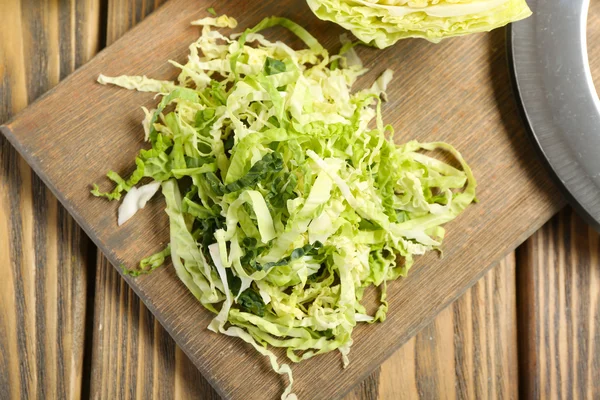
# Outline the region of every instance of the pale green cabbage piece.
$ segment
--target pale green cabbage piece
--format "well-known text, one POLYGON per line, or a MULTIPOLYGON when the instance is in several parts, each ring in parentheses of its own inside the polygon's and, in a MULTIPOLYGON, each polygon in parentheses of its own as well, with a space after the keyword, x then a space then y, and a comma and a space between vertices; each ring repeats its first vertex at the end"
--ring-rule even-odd
POLYGON ((531 12, 525 0, 307 0, 311 9, 320 19, 334 22, 349 30, 358 38, 364 42, 380 48, 391 46, 399 40, 413 37, 426 39, 432 42, 438 42, 444 38, 491 30, 530 16, 531 12))
POLYGON ((203 26, 202 36, 190 46, 190 55, 185 65, 170 61, 182 69, 176 81, 161 81, 140 77, 99 77, 99 81, 142 91, 153 90, 163 96, 155 110, 144 110, 143 128, 151 149, 140 151, 133 174, 126 180, 111 170, 107 176, 118 185, 112 192, 104 193, 95 185, 92 194, 117 200, 147 177, 161 184, 170 226, 170 245, 164 251, 143 260, 141 272, 152 270, 170 254, 177 275, 202 305, 216 314, 208 329, 240 338, 268 357, 274 370, 290 378, 282 399, 293 399, 291 367, 279 363, 271 347, 284 348, 293 363, 338 349, 346 366, 356 323, 383 321, 387 313, 386 282, 407 274, 415 256, 439 248, 445 232, 441 225, 452 220, 475 200, 475 178, 460 153, 446 142, 393 144, 393 128, 382 123, 381 100, 393 74, 387 70, 368 90, 352 91, 353 82, 365 71, 351 43, 343 37, 341 54, 331 56, 305 29, 286 19, 271 17, 234 39, 212 30, 211 26, 236 26, 234 18, 218 17, 193 22, 203 26), (279 25, 293 31, 308 47, 297 51, 284 43, 268 41, 259 31, 279 25), (380 307, 370 315, 361 302, 364 290, 372 285, 380 287, 380 307), (446 151, 459 162, 458 169, 426 153, 436 150, 446 151))

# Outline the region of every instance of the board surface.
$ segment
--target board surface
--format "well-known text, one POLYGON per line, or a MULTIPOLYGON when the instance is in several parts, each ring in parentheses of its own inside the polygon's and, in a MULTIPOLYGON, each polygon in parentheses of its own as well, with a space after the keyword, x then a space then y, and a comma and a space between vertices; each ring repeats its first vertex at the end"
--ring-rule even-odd
MULTIPOLYGON (((305 399, 336 398, 345 393, 473 283, 493 264, 545 222, 563 202, 537 161, 520 122, 511 91, 505 56, 504 31, 449 40, 437 45, 410 39, 384 51, 360 49, 363 62, 374 70, 362 81, 366 84, 386 67, 396 71, 384 109, 384 119, 395 127, 397 143, 412 139, 448 141, 461 150, 479 180, 478 204, 468 209, 461 217, 449 224, 443 259, 432 253, 418 260, 407 278, 388 285, 390 312, 385 324, 356 327, 350 367, 343 371, 338 354, 327 354, 294 366, 296 394, 305 399)), ((105 87, 95 83, 96 75, 141 74, 159 78, 173 78, 177 71, 166 63, 166 59, 185 60, 188 44, 198 36, 198 30, 188 25, 190 20, 205 16, 209 3, 193 0, 172 0, 11 122, 1 130, 114 264, 134 265, 145 256, 162 247, 169 238, 162 200, 154 200, 123 228, 116 228, 116 205, 88 195, 90 182, 106 182, 103 176, 109 167, 124 174, 132 170, 132 161, 143 140, 140 105, 153 106, 152 95, 105 87)), ((286 384, 282 379, 271 371, 266 360, 243 343, 205 330, 211 317, 177 279, 172 268, 166 267, 138 279, 126 278, 128 282, 222 396, 235 399, 277 398, 286 384)), ((294 19, 315 34, 328 49, 337 49, 340 27, 316 20, 303 1, 267 1, 256 4, 239 1, 220 2, 217 11, 237 17, 240 28, 252 26, 265 16, 280 15, 294 19)))

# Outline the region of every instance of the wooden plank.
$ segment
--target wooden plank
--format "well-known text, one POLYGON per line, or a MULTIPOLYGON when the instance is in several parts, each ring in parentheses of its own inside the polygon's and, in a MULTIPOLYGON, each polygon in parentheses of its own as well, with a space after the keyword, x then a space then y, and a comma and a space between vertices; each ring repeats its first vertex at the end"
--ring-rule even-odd
POLYGON ((571 209, 567 207, 540 230, 519 249, 518 291, 520 339, 519 347, 522 395, 526 398, 558 398, 581 399, 598 398, 600 392, 600 235, 582 221, 571 209))
POLYGON ((130 29, 159 7, 166 0, 108 0, 108 9, 106 25, 106 39, 107 45, 111 44, 126 33, 130 29))
POLYGON ((434 321, 404 345, 382 365, 379 392, 380 399, 476 399, 485 398, 516 399, 518 395, 518 377, 515 284, 515 256, 513 252, 490 271, 460 298, 441 312, 434 321))
MULTIPOLYGON (((0 372, 0 399, 51 398, 77 399, 81 397, 84 351, 84 336, 88 263, 89 240, 52 194, 7 141, 0 136, 0 243, 0 372)), ((2 2, 1 10, 3 24, 0 30, 0 121, 4 122, 57 83, 61 79, 90 58, 97 51, 98 0, 60 2, 7 0, 2 2)))
MULTIPOLYGON (((455 223, 450 224, 443 260, 432 254, 421 259, 408 278, 390 285, 391 312, 385 324, 357 327, 351 366, 343 371, 337 355, 329 354, 295 366, 298 394, 311 398, 316 390, 325 397, 339 396, 360 380, 479 278, 494 260, 500 260, 507 250, 521 242, 556 211, 562 203, 532 153, 511 96, 504 49, 504 36, 501 30, 488 35, 476 35, 432 45, 421 41, 407 40, 385 51, 367 50, 362 52, 365 63, 402 71, 430 71, 426 74, 401 74, 392 86, 384 116, 399 132, 398 141, 415 138, 421 140, 443 139, 457 145, 470 162, 481 183, 479 194, 480 204, 470 209, 455 223)), ((134 264, 145 255, 161 247, 168 237, 161 202, 154 202, 123 229, 116 229, 114 214, 117 207, 89 197, 87 183, 102 178, 108 159, 121 173, 126 169, 140 143, 139 106, 153 104, 152 96, 102 87, 94 83, 97 74, 142 73, 157 77, 172 77, 175 70, 161 61, 168 58, 180 60, 185 57, 187 45, 198 33, 187 25, 189 20, 204 15, 209 4, 190 0, 172 0, 91 63, 74 74, 67 83, 3 129, 56 193, 114 264, 134 264), (62 146, 45 145, 35 138, 41 134, 53 135, 62 146), (52 111, 58 99, 67 96, 72 99, 59 114, 52 111), (87 124, 84 131, 73 120, 76 115, 87 124), (68 134, 71 141, 62 140, 68 134)), ((274 397, 281 391, 282 381, 265 366, 248 373, 247 364, 266 362, 241 343, 197 328, 207 325, 211 317, 182 286, 171 268, 163 268, 148 276, 128 281, 209 380, 226 396, 245 398, 259 394, 264 397, 274 397), (257 384, 242 385, 248 378, 257 384)), ((319 21, 307 12, 303 0, 282 6, 281 2, 221 2, 220 10, 240 17, 240 26, 249 26, 279 7, 283 15, 294 18, 317 34, 327 47, 333 48, 341 29, 319 21)), ((381 71, 377 68, 370 74, 371 78, 381 71)))
POLYGON ((179 399, 199 398, 208 400, 220 398, 176 344, 106 259, 102 257, 97 269, 94 317, 94 332, 92 366, 91 399, 117 399, 121 398, 152 399, 174 398, 179 399))

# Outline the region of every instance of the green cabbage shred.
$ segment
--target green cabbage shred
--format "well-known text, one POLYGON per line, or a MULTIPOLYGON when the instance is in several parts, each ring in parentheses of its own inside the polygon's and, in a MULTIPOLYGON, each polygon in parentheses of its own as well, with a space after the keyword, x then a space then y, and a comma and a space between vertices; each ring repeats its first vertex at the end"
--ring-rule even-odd
POLYGON ((270 348, 283 348, 294 363, 337 349, 346 365, 356 323, 386 320, 386 282, 406 275, 416 255, 439 249, 445 232, 441 225, 452 220, 475 200, 475 178, 460 153, 446 142, 393 144, 393 128, 382 121, 381 101, 392 72, 387 70, 368 90, 351 91, 354 81, 366 71, 346 38, 340 55, 330 55, 312 35, 289 19, 270 17, 237 36, 225 36, 210 27, 236 27, 235 19, 223 16, 193 22, 202 26, 202 36, 189 47, 190 53, 186 65, 170 61, 182 71, 174 82, 124 76, 112 78, 101 75, 98 82, 161 94, 161 100, 155 110, 145 110, 144 129, 151 148, 139 151, 132 175, 125 180, 112 171, 107 176, 117 184, 114 190, 105 194, 95 185, 92 194, 117 200, 146 177, 161 183, 170 225, 170 247, 142 261, 141 272, 153 270, 169 255, 179 278, 207 309, 217 314, 208 329, 244 340, 268 358, 275 372, 289 376, 289 384, 281 398, 294 399, 291 368, 279 362, 270 348), (289 29, 307 46, 298 51, 281 42, 271 42, 258 32, 275 25, 289 29), (380 307, 370 316, 361 302, 365 288, 380 287, 380 307), (427 154, 433 151, 444 151, 457 160, 460 169, 427 154))

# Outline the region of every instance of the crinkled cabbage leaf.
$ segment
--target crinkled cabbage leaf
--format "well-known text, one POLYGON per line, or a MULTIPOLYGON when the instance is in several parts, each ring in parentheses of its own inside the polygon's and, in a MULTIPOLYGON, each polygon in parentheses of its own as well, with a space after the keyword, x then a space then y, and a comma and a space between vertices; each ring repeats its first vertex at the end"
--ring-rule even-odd
POLYGON ((320 19, 334 22, 349 30, 358 38, 364 42, 380 48, 388 47, 401 39, 413 37, 422 38, 438 43, 442 38, 464 35, 477 32, 489 31, 529 16, 531 12, 525 0, 307 0, 310 7, 320 19))

